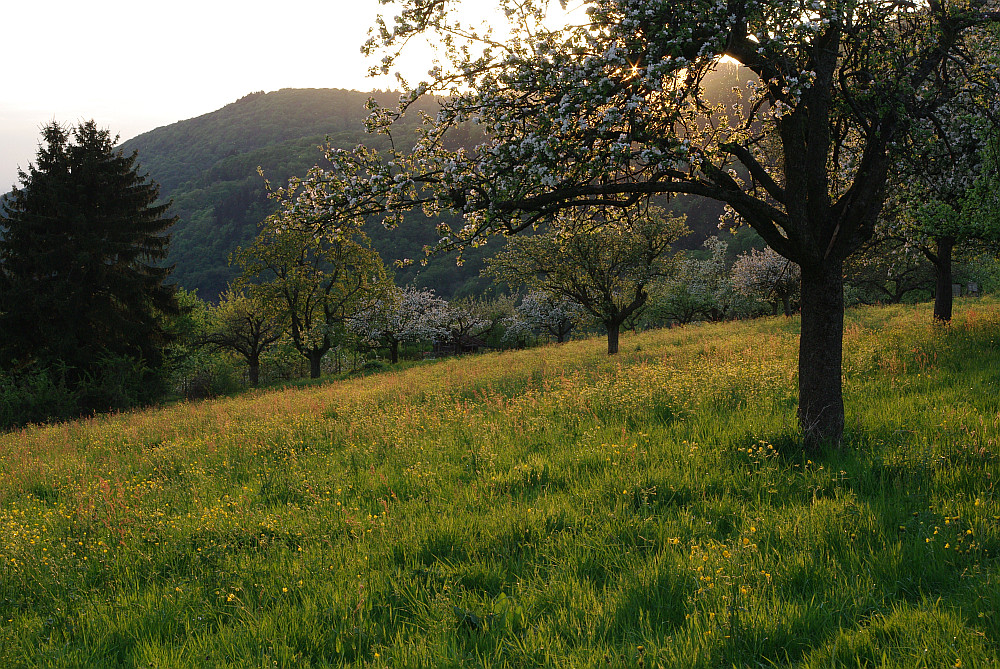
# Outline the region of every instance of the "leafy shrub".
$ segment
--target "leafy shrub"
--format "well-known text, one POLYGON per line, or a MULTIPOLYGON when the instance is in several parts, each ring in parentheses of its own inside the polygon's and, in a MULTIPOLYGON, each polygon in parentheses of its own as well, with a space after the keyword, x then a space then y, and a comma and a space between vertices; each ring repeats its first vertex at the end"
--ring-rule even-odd
POLYGON ((163 378, 140 361, 129 357, 109 355, 101 358, 91 371, 84 372, 62 365, 35 368, 20 375, 0 374, 0 429, 9 429, 33 423, 67 419, 96 412, 128 409, 152 403, 163 396, 165 388, 163 378))
POLYGON ((0 375, 0 428, 7 429, 48 420, 71 417, 76 413, 79 405, 78 393, 67 386, 64 373, 51 370, 38 370, 18 378, 5 374, 0 375))

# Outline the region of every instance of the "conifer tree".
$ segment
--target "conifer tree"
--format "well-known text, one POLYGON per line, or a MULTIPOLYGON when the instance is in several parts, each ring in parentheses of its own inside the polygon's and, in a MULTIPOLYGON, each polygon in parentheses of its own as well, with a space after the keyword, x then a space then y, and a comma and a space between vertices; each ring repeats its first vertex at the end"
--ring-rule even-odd
POLYGON ((163 285, 171 270, 156 264, 166 257, 168 238, 165 233, 175 219, 165 216, 170 203, 157 204, 158 186, 138 171, 136 154, 126 155, 114 149, 116 139, 89 120, 71 131, 55 122, 45 126, 35 164, 19 174, 20 184, 3 205, 5 216, 0 223, 0 363, 15 372, 60 367, 71 387, 98 377, 109 360, 129 360, 152 371, 162 363, 161 345, 166 342, 162 316, 178 311, 173 286, 163 285))

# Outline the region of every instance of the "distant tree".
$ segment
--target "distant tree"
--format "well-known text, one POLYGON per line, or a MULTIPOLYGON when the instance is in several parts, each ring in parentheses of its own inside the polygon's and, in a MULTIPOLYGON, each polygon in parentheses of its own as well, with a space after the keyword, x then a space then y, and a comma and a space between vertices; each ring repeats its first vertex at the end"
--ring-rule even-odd
POLYGON ((375 306, 388 293, 389 284, 381 259, 369 246, 367 237, 358 229, 333 230, 316 227, 308 217, 287 209, 265 219, 260 234, 249 248, 238 250, 234 258, 243 271, 242 283, 258 282, 256 290, 278 305, 288 325, 288 332, 297 351, 309 361, 311 378, 320 378, 322 359, 328 351, 349 341, 354 335, 349 326, 353 319, 375 306))
POLYGON ((251 288, 243 290, 231 288, 222 294, 218 305, 209 310, 209 325, 202 342, 217 349, 232 351, 241 356, 247 364, 250 386, 259 386, 261 356, 284 334, 285 326, 279 305, 274 304, 267 292, 251 288))
POLYGON ((486 340, 513 311, 509 299, 487 299, 463 298, 449 303, 445 313, 445 321, 446 337, 438 342, 450 347, 455 354, 459 354, 469 347, 476 348, 485 344, 486 340))
POLYGON ((780 304, 786 317, 792 315, 792 305, 798 299, 801 280, 801 272, 796 264, 774 252, 771 247, 761 250, 753 249, 737 258, 732 269, 732 285, 736 291, 748 297, 771 304, 776 314, 780 304))
POLYGON ((0 359, 6 366, 21 370, 58 366, 64 370, 71 387, 100 376, 109 359, 130 360, 147 370, 142 388, 153 387, 148 376, 163 363, 162 349, 167 339, 163 316, 178 312, 174 287, 163 284, 171 270, 158 264, 166 257, 168 242, 167 230, 175 220, 166 215, 170 203, 158 203, 158 186, 138 171, 136 154, 126 155, 113 149, 117 139, 88 120, 70 131, 54 122, 44 127, 35 165, 19 173, 20 185, 3 204, 4 216, 0 219, 0 359))
POLYGON ((851 302, 867 304, 898 303, 916 291, 925 291, 929 295, 935 284, 934 269, 930 262, 918 248, 904 237, 891 234, 885 227, 880 225, 873 238, 845 263, 845 282, 850 291, 851 302))
POLYGON ((409 287, 401 289, 392 286, 385 296, 357 315, 351 322, 353 327, 363 339, 374 342, 389 349, 391 364, 398 364, 400 346, 405 342, 440 340, 447 333, 448 303, 432 291, 409 287))
MULTIPOLYGON (((577 303, 565 296, 543 291, 534 291, 524 296, 516 308, 512 322, 522 326, 530 332, 537 333, 542 332, 555 339, 557 343, 563 343, 568 339, 574 328, 578 326, 586 314, 583 308, 577 303)), ((516 327, 507 329, 517 332, 522 328, 516 327)))
MULTIPOLYGON (((982 206, 976 197, 976 184, 982 180, 992 164, 988 153, 1000 116, 997 100, 1000 96, 1000 76, 994 73, 940 106, 933 114, 912 125, 898 159, 899 166, 879 227, 883 234, 905 238, 911 247, 919 249, 933 266, 936 281, 933 317, 936 322, 949 322, 952 315, 953 264, 956 252, 977 244, 997 244, 1000 240, 1000 217, 987 215, 989 208, 982 206)), ((994 50, 995 42, 990 41, 988 48, 978 44, 975 48, 994 50)), ((972 76, 975 72, 967 72, 962 77, 972 76)))
POLYGON ((710 253, 709 258, 699 258, 685 252, 675 259, 672 271, 668 275, 657 280, 650 287, 650 316, 656 320, 684 324, 697 320, 719 320, 729 315, 732 289, 726 264, 728 244, 717 237, 709 237, 703 244, 710 253))
POLYGON ((588 228, 579 219, 567 223, 578 230, 572 234, 564 234, 558 229, 544 234, 510 238, 507 246, 488 262, 491 274, 511 285, 523 283, 533 290, 541 290, 573 300, 607 328, 608 354, 617 354, 620 329, 625 320, 644 308, 649 298, 647 289, 652 281, 667 274, 671 268, 672 244, 688 232, 681 218, 669 218, 659 210, 652 209, 644 213, 629 211, 593 212, 588 228))

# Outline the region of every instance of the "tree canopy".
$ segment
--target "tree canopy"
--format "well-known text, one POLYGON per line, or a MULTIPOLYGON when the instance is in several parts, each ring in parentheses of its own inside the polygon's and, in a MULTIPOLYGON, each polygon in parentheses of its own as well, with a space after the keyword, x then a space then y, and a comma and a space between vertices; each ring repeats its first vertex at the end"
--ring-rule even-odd
POLYGON ((309 215, 281 212, 266 219, 259 235, 250 247, 238 250, 235 255, 236 264, 242 268, 241 285, 268 302, 280 304, 280 311, 287 323, 288 332, 296 349, 309 361, 311 378, 320 378, 323 355, 353 335, 350 325, 356 317, 371 310, 385 297, 390 285, 381 260, 361 230, 330 231, 318 228, 309 215))
MULTIPOLYGON (((989 152, 1000 118, 1000 79, 961 72, 955 73, 966 83, 953 99, 943 101, 939 108, 913 123, 909 133, 896 151, 899 168, 893 179, 886 215, 879 221, 885 235, 901 237, 912 247, 920 250, 934 267, 936 280, 934 319, 939 322, 949 322, 952 314, 952 263, 955 250, 978 244, 995 244, 1000 241, 1000 216, 985 205, 976 186, 991 168, 989 152)), ((969 48, 984 53, 995 49, 996 41, 980 38, 970 43, 969 48)))
POLYGON ((434 341, 447 336, 448 304, 429 290, 421 290, 410 287, 400 289, 392 284, 385 294, 352 319, 351 326, 362 338, 374 344, 388 348, 392 365, 398 363, 400 345, 405 342, 434 341))
POLYGON ((545 26, 543 0, 505 0, 499 3, 513 23, 511 37, 500 42, 457 24, 454 0, 404 0, 397 18, 384 23, 369 48, 385 53, 383 68, 390 70, 398 47, 417 34, 432 30, 443 38, 447 60, 395 110, 376 109, 370 124, 388 134, 407 104, 429 91, 446 90, 450 93, 414 148, 386 155, 364 150, 327 152, 332 168, 318 169, 281 193, 285 201, 330 212, 331 223, 380 214, 392 225, 407 210, 419 206, 431 214, 447 209, 462 213, 462 226, 441 226, 441 247, 474 243, 495 232, 516 232, 550 220, 565 208, 634 205, 651 195, 687 193, 723 202, 734 217, 752 226, 776 252, 800 266, 802 272, 799 374, 799 420, 807 444, 840 440, 845 423, 841 383, 844 261, 872 234, 894 166, 893 150, 916 122, 933 114, 969 78, 955 76, 957 70, 996 78, 995 65, 967 46, 1000 20, 996 0, 915 3, 874 0, 748 1, 592 0, 582 24, 553 30, 545 26), (726 58, 739 62, 749 76, 733 106, 713 103, 703 86, 726 58), (470 122, 480 124, 486 139, 473 149, 456 148, 448 139, 470 122))
POLYGON ((196 343, 210 346, 216 349, 233 351, 244 359, 248 367, 248 378, 251 386, 257 387, 260 379, 260 360, 262 355, 279 340, 284 333, 285 324, 282 318, 282 308, 263 290, 248 291, 230 288, 220 296, 218 305, 209 309, 209 325, 206 332, 196 339, 196 343))
POLYGON ((532 288, 568 298, 590 314, 605 327, 608 339, 608 354, 617 354, 621 325, 644 308, 649 298, 648 287, 654 280, 667 274, 671 269, 672 244, 688 232, 683 218, 669 218, 659 211, 621 211, 613 209, 608 212, 584 211, 587 223, 564 217, 558 229, 542 234, 510 238, 507 247, 489 261, 489 272, 510 285, 524 284, 532 288))
POLYGON ((128 359, 154 370, 162 363, 161 349, 166 337, 162 315, 177 312, 173 286, 163 285, 171 270, 157 265, 165 257, 169 239, 165 233, 174 220, 166 215, 170 203, 158 203, 158 186, 136 170, 136 154, 126 155, 114 149, 115 139, 90 120, 70 130, 54 122, 45 127, 36 162, 20 174, 21 185, 4 204, 6 218, 0 218, 0 350, 3 363, 16 370, 58 366, 64 370, 72 387, 98 374, 111 357, 128 359))

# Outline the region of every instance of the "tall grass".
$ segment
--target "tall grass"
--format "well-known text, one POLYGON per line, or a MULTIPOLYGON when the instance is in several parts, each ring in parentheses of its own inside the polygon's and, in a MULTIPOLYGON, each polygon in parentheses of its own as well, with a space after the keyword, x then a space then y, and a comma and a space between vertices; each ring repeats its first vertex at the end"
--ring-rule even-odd
POLYGON ((14 667, 623 666, 979 667, 996 665, 1000 635, 1000 503, 995 492, 1000 415, 1000 304, 985 299, 960 303, 952 327, 932 327, 927 306, 863 309, 848 314, 844 379, 849 421, 844 448, 803 456, 795 426, 797 320, 782 318, 650 332, 623 338, 621 355, 609 359, 599 338, 528 351, 450 360, 335 384, 269 392, 23 430, 0 438, 0 665, 14 667))

